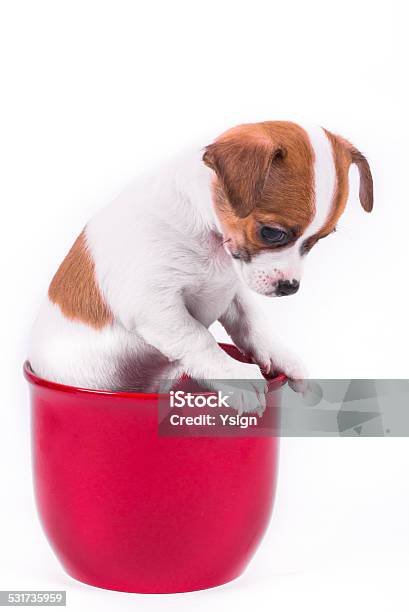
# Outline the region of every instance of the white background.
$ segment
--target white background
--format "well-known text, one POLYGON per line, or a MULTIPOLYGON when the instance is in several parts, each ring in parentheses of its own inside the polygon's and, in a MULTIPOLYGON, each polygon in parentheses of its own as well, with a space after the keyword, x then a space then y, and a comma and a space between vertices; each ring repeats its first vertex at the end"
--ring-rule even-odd
POLYGON ((1 3, 0 23, 1 91, 0 103, 1 314, 0 545, 0 589, 67 589, 69 609, 162 610, 176 611, 196 609, 363 610, 407 609, 409 560, 409 447, 406 439, 283 439, 277 504, 269 532, 246 574, 234 583, 208 592, 170 596, 143 596, 106 592, 79 584, 64 574, 45 541, 36 517, 31 490, 28 399, 21 371, 28 331, 54 271, 88 218, 138 173, 195 142, 203 146, 224 129, 241 122, 274 119, 304 120, 317 123, 348 138, 369 157, 375 180, 375 207, 372 215, 364 214, 357 199, 357 173, 351 170, 351 197, 337 233, 312 250, 298 296, 279 300, 260 298, 273 327, 304 360, 313 377, 409 377, 407 311, 408 307, 407 262, 409 207, 407 192, 408 155, 407 28, 403 2, 250 1, 162 2, 9 0, 1 3))

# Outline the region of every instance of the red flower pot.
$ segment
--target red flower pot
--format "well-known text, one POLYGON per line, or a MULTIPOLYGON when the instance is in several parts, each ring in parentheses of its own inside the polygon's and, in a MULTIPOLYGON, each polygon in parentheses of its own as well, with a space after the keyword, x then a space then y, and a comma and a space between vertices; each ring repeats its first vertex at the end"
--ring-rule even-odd
MULTIPOLYGON (((118 393, 74 388, 39 379, 25 363, 25 375, 31 385, 33 468, 38 512, 50 543, 68 574, 81 581, 102 588, 141 593, 170 593, 210 588, 232 580, 242 573, 253 555, 268 525, 275 493, 279 439, 271 436, 257 437, 162 437, 158 435, 158 396, 154 394, 118 393)), ((223 345, 233 357, 244 360, 236 348, 223 345)), ((278 389, 286 380, 281 375, 272 381, 278 389)))

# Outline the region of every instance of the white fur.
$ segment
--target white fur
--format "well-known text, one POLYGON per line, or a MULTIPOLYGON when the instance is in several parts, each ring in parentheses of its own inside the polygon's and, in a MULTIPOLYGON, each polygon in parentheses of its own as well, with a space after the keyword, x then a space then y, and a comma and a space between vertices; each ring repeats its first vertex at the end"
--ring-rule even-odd
MULTIPOLYGON (((252 410, 260 409, 259 385, 264 379, 256 365, 238 363, 222 351, 207 328, 219 318, 238 346, 251 355, 254 361, 268 370, 277 367, 295 379, 303 375, 294 360, 284 354, 269 337, 263 318, 259 315, 248 290, 240 280, 235 263, 223 247, 223 237, 213 209, 210 188, 212 173, 201 161, 202 151, 196 151, 173 162, 154 174, 141 178, 91 220, 85 230, 87 243, 94 260, 97 281, 103 296, 114 316, 113 324, 99 331, 83 323, 67 319, 58 307, 46 300, 34 327, 29 355, 32 367, 38 375, 62 383, 94 388, 153 390, 158 387, 158 379, 176 376, 184 371, 201 380, 233 379, 248 380, 248 390, 253 391, 254 401, 247 392, 239 409, 252 410)), ((315 175, 316 204, 317 210, 309 230, 312 234, 324 220, 330 204, 333 172, 328 156, 329 148, 322 130, 310 134, 316 156, 315 175)), ((271 275, 271 265, 294 278, 298 277, 299 257, 295 246, 284 255, 256 257, 259 270, 271 275)))
POLYGON ((284 250, 259 253, 249 264, 236 262, 237 270, 247 284, 256 292, 266 295, 274 295, 275 288, 279 280, 300 281, 304 259, 301 254, 300 248, 302 243, 311 236, 318 232, 324 225, 331 209, 336 182, 336 173, 331 144, 324 130, 319 127, 305 128, 315 155, 314 168, 314 179, 315 211, 313 219, 301 237, 292 245, 284 250))
POLYGON ((315 155, 314 170, 315 213, 312 223, 307 227, 303 237, 299 238, 299 243, 318 232, 323 226, 327 219, 332 206, 336 183, 336 171, 331 144, 324 130, 319 127, 306 128, 315 155))
POLYGON ((168 165, 157 174, 140 179, 94 217, 85 227, 86 239, 94 260, 98 285, 114 316, 113 324, 100 330, 66 318, 58 307, 46 300, 34 326, 29 351, 29 359, 33 369, 39 376, 62 383, 85 387, 152 391, 157 389, 161 379, 176 377, 184 370, 199 379, 215 380, 220 379, 249 380, 237 408, 252 411, 264 409, 260 385, 264 390, 265 381, 256 365, 240 363, 224 354, 207 328, 226 311, 241 284, 224 249, 210 194, 211 172, 202 162, 199 150, 168 165))

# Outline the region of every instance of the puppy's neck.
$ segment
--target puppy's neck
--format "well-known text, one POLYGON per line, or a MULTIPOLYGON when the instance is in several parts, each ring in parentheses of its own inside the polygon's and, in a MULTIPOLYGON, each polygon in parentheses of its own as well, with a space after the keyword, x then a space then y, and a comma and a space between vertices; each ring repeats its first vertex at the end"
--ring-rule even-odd
POLYGON ((181 201, 182 205, 186 206, 187 220, 191 222, 191 230, 199 233, 210 232, 222 235, 222 231, 214 209, 212 198, 211 185, 213 173, 204 163, 202 159, 203 152, 199 149, 195 149, 183 155, 175 164, 175 179, 176 189, 181 201))

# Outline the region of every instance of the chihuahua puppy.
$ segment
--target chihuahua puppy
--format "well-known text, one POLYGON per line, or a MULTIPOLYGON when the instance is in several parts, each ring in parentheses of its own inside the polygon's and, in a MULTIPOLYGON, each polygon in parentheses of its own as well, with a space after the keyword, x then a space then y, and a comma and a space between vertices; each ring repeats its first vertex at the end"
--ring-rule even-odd
POLYGON ((296 383, 303 379, 303 371, 295 359, 277 345, 252 299, 250 290, 268 297, 293 295, 299 288, 303 261, 316 242, 333 232, 348 200, 348 167, 356 163, 360 176, 360 203, 368 213, 373 207, 373 188, 370 168, 364 156, 346 140, 321 128, 305 128, 290 122, 270 121, 231 128, 203 150, 191 152, 151 175, 142 177, 90 221, 75 242, 50 284, 48 296, 35 323, 29 353, 30 365, 38 376, 65 384, 98 389, 157 392, 163 379, 177 378, 183 371, 218 390, 222 379, 240 381, 246 387, 238 410, 259 411, 265 385, 264 374, 281 371, 296 383), (253 363, 239 363, 221 349, 207 328, 218 319, 236 344, 253 363))

